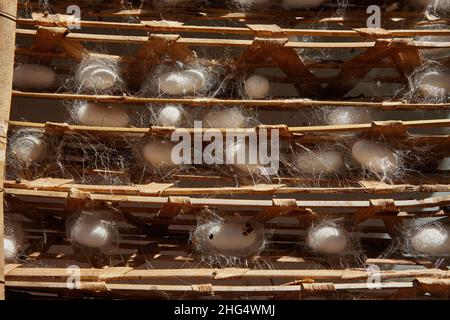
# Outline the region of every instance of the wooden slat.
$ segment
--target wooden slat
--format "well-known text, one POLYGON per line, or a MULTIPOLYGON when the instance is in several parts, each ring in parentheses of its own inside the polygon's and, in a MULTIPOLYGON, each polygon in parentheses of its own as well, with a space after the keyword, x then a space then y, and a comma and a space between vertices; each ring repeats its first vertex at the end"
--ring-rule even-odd
POLYGON ((232 106, 253 107, 257 106, 261 107, 294 108, 306 108, 319 106, 342 107, 346 107, 369 108, 385 110, 404 110, 421 109, 426 110, 449 109, 450 103, 410 103, 403 101, 388 101, 382 102, 360 101, 313 100, 309 99, 297 99, 299 98, 290 99, 252 100, 229 99, 207 98, 145 98, 130 96, 93 95, 85 94, 59 93, 27 92, 13 90, 13 97, 19 97, 58 100, 78 100, 95 101, 105 103, 115 103, 120 104, 124 103, 133 104, 166 104, 170 103, 193 106, 204 107, 211 107, 219 105, 228 106, 232 106))
POLYGON ((3 190, 0 193, 0 300, 5 300, 4 283, 5 279, 4 274, 4 254, 3 250, 4 246, 4 222, 3 183, 5 167, 6 142, 7 142, 6 136, 8 128, 8 122, 10 113, 11 99, 11 93, 13 77, 16 23, 15 22, 17 10, 17 0, 11 0, 7 1, 0 1, 0 90, 0 190, 3 190))

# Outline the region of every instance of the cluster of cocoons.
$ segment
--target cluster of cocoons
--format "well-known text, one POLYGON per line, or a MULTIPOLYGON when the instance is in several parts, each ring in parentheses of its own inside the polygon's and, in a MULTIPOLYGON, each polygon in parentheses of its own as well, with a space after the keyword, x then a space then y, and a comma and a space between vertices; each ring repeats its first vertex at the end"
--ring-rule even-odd
POLYGON ((269 94, 270 87, 270 83, 266 77, 261 75, 253 75, 249 77, 244 81, 244 83, 245 91, 247 96, 252 99, 262 99, 268 96, 269 94))
POLYGON ((106 127, 124 127, 128 126, 129 122, 129 118, 128 114, 124 109, 119 106, 113 106, 106 104, 102 104, 90 102, 83 102, 77 106, 75 111, 75 115, 77 119, 80 124, 89 126, 106 127))
POLYGON ((307 244, 312 250, 321 254, 334 255, 342 254, 347 248, 349 240, 347 234, 345 230, 337 226, 333 225, 327 225, 326 224, 316 227, 311 227, 308 232, 307 239, 307 244))
POLYGON ((23 90, 44 90, 49 89, 54 87, 57 81, 57 76, 55 72, 50 68, 46 66, 37 64, 22 64, 15 67, 13 77, 13 86, 18 89, 23 90))
POLYGON ((166 94, 176 96, 194 94, 204 88, 206 83, 206 78, 205 74, 201 70, 193 69, 187 69, 189 70, 175 71, 171 71, 163 74, 159 76, 158 80, 158 84, 159 90, 161 94, 166 94))
POLYGON ((446 227, 438 225, 429 225, 422 228, 417 228, 415 232, 411 236, 410 240, 410 245, 413 253, 433 256, 437 255, 450 254, 450 227, 446 225, 446 227))
POLYGON ((83 247, 90 248, 95 248, 99 249, 111 245, 114 239, 114 234, 111 226, 111 222, 104 220, 93 215, 81 215, 70 227, 69 233, 71 239, 73 243, 83 247))
POLYGON ((352 147, 352 154, 354 159, 363 167, 375 173, 380 174, 386 174, 395 172, 398 170, 400 163, 399 158, 396 153, 389 148, 382 144, 378 142, 361 139, 354 143, 352 147))
POLYGON ((234 220, 215 220, 199 224, 192 235, 192 241, 198 251, 208 254, 230 255, 241 256, 247 256, 261 249, 264 245, 263 227, 259 224, 238 221, 234 220))
POLYGON ((42 135, 30 132, 31 133, 25 132, 26 133, 19 134, 16 138, 12 140, 10 147, 11 152, 17 161, 21 163, 30 164, 42 160, 47 154, 48 149, 48 145, 46 139, 42 135))

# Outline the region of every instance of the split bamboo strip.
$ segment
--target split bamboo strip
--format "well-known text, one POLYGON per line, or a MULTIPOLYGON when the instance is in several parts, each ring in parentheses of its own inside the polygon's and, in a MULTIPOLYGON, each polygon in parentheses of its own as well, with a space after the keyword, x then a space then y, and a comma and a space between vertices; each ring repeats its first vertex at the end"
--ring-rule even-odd
MULTIPOLYGON (((187 25, 183 23, 175 21, 141 21, 137 23, 109 22, 99 21, 78 20, 81 27, 88 27, 110 29, 143 30, 152 32, 199 33, 228 34, 249 35, 259 35, 263 32, 253 29, 249 26, 243 27, 200 26, 192 25, 187 25)), ((265 30, 263 34, 268 35, 305 36, 330 37, 365 37, 364 33, 359 32, 356 30, 326 30, 281 28, 271 24, 277 31, 265 30)), ((436 29, 400 30, 386 30, 389 35, 393 37, 437 36, 446 36, 450 35, 450 29, 436 29)), ((58 15, 54 16, 40 17, 37 19, 18 19, 18 24, 37 26, 54 26, 67 27, 67 22, 63 20, 58 20, 58 15)))
MULTIPOLYGON (((143 270, 130 268, 127 272, 118 279, 123 280, 141 280, 168 279, 205 278, 213 280, 221 280, 237 278, 244 279, 254 278, 263 279, 287 279, 285 278, 297 279, 308 278, 316 280, 364 280, 374 275, 370 270, 360 269, 328 270, 298 270, 294 269, 284 270, 260 270, 233 268, 217 269, 202 268, 196 269, 153 269, 143 270)), ((67 268, 33 268, 17 267, 7 272, 6 277, 8 281, 17 280, 30 277, 49 278, 68 278, 67 268)), ((417 277, 425 277, 450 278, 450 271, 438 269, 414 269, 412 270, 383 270, 376 274, 381 280, 417 277)), ((112 271, 107 269, 83 268, 79 270, 80 280, 85 281, 98 281, 104 278, 105 273, 112 271)))
MULTIPOLYGON (((0 125, 1 129, 0 138, 0 190, 3 190, 3 185, 6 147, 6 136, 8 129, 8 123, 10 112, 14 60, 16 19, 17 5, 17 0, 0 1, 0 91, 0 125)), ((0 300, 4 300, 5 296, 4 287, 4 254, 3 250, 4 246, 4 222, 3 199, 3 191, 0 194, 0 300)))
POLYGON ((13 96, 17 97, 59 100, 80 100, 93 101, 105 103, 156 104, 166 104, 170 103, 193 106, 204 107, 211 107, 219 105, 230 106, 255 107, 255 106, 264 107, 293 108, 301 108, 321 106, 370 108, 386 110, 401 110, 422 109, 426 110, 441 109, 450 109, 450 103, 437 103, 433 104, 421 103, 408 103, 404 101, 388 101, 380 102, 358 101, 314 100, 301 98, 291 99, 253 100, 228 99, 208 98, 199 97, 191 98, 146 98, 130 96, 94 95, 85 94, 63 93, 25 92, 13 90, 13 96))
POLYGON ((171 196, 194 195, 223 195, 225 194, 232 195, 271 194, 269 195, 284 194, 346 194, 361 193, 380 194, 421 192, 425 193, 436 192, 450 192, 450 184, 416 185, 407 184, 391 185, 380 183, 372 187, 289 187, 284 185, 256 184, 258 185, 235 187, 211 187, 179 188, 175 187, 171 184, 159 184, 125 186, 111 185, 92 185, 74 184, 71 180, 47 178, 42 178, 32 181, 21 180, 19 183, 17 181, 7 180, 3 183, 5 188, 40 190, 49 191, 68 192, 73 189, 77 189, 84 192, 103 194, 130 195, 148 195, 171 196))
MULTIPOLYGON (((132 284, 114 284, 100 282, 102 283, 93 283, 98 285, 89 287, 81 283, 81 288, 74 288, 78 290, 103 292, 114 291, 132 291, 137 292, 142 291, 146 292, 150 291, 161 292, 180 292, 184 293, 191 292, 209 295, 227 293, 245 293, 258 295, 264 295, 282 292, 298 292, 305 291, 304 286, 310 287, 307 285, 271 285, 263 286, 213 285, 208 284, 196 285, 188 285, 132 284), (200 286, 205 286, 205 290, 198 290, 200 286)), ((29 288, 45 290, 60 289, 71 290, 66 282, 21 281, 7 281, 6 286, 10 288, 29 288)), ((321 287, 328 285, 329 288, 320 290, 322 292, 326 292, 354 290, 369 290, 376 287, 371 287, 366 283, 345 283, 327 284, 317 283, 316 286, 321 287)), ((386 282, 377 284, 377 290, 412 288, 414 287, 413 282, 386 282)))
MULTIPOLYGON (((232 208, 243 207, 254 209, 274 206, 273 201, 269 200, 241 199, 198 198, 188 197, 189 202, 182 205, 187 208, 202 208, 206 206, 220 206, 232 208)), ((136 196, 122 195, 88 194, 83 193, 78 200, 89 199, 89 201, 133 202, 144 204, 163 205, 170 202, 169 197, 136 196)), ((347 208, 358 209, 372 207, 370 201, 366 200, 349 200, 345 201, 325 200, 304 200, 295 202, 299 211, 304 211, 304 208, 347 208)), ((21 189, 5 188, 5 194, 12 196, 43 197, 61 199, 77 199, 77 193, 80 190, 72 190, 68 192, 49 191, 21 189)), ((403 200, 393 200, 395 206, 402 209, 411 208, 432 208, 438 206, 445 206, 450 204, 450 195, 445 196, 428 198, 425 199, 403 200)))
MULTIPOLYGON (((85 42, 106 43, 133 44, 146 44, 148 41, 148 37, 142 36, 126 36, 122 35, 69 33, 64 37, 67 39, 85 42)), ((289 41, 283 46, 287 48, 307 49, 305 48, 321 49, 334 48, 365 49, 375 47, 376 41, 356 42, 299 42, 289 41)), ((247 47, 253 45, 253 40, 229 39, 197 38, 185 38, 179 37, 176 43, 195 46, 219 46, 242 47, 247 47)), ((405 43, 402 47, 404 49, 422 49, 445 48, 450 48, 450 42, 416 41, 412 41, 408 44, 405 43)), ((36 36, 36 30, 24 29, 17 29, 16 34, 19 36, 36 36)))

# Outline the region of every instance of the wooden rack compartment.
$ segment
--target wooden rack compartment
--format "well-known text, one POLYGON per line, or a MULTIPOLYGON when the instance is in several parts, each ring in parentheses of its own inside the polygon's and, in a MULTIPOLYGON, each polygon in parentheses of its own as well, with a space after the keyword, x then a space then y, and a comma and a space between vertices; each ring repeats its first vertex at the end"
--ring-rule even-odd
MULTIPOLYGON (((389 250, 403 226, 416 219, 430 218, 449 223, 450 205, 450 174, 432 168, 424 173, 412 174, 391 183, 355 176, 342 181, 329 179, 311 182, 305 177, 283 176, 255 183, 244 181, 236 187, 236 180, 206 169, 193 172, 175 172, 168 180, 154 179, 146 182, 115 185, 81 183, 72 177, 53 175, 46 171, 39 177, 7 178, 3 180, 4 211, 15 220, 23 222, 26 236, 23 252, 16 261, 10 261, 3 267, 0 253, 0 280, 4 277, 7 290, 45 293, 61 297, 87 296, 121 298, 234 298, 243 296, 273 299, 300 299, 309 297, 379 299, 447 299, 450 292, 450 274, 447 257, 436 259, 389 254, 389 250), (212 263, 192 250, 190 234, 197 224, 197 220, 207 208, 232 217, 237 211, 244 218, 262 223, 266 230, 272 230, 266 250, 242 263, 228 264, 212 263), (72 246, 66 235, 66 220, 75 213, 83 210, 104 210, 115 212, 120 222, 118 252, 108 256, 95 251, 87 252, 72 246), (359 238, 360 247, 353 255, 332 258, 313 254, 303 244, 308 226, 327 217, 343 217, 351 233, 359 238), (73 290, 67 289, 68 265, 80 266, 80 285, 73 290), (374 275, 370 268, 378 265, 379 289, 373 290, 366 285, 374 275)), ((50 8, 43 8, 34 0, 25 6, 21 4, 14 34, 25 46, 0 45, 4 57, 0 64, 0 74, 10 72, 15 60, 37 61, 58 68, 61 73, 70 74, 70 67, 90 56, 106 57, 120 62, 130 86, 124 95, 90 95, 61 90, 54 92, 27 92, 0 87, 1 119, 5 133, 9 136, 18 130, 29 129, 66 138, 87 135, 101 141, 114 142, 123 135, 136 140, 148 135, 164 137, 177 130, 196 131, 192 128, 150 127, 109 128, 85 126, 47 121, 8 120, 11 96, 14 104, 24 98, 42 102, 79 100, 136 105, 176 103, 194 108, 230 107, 236 106, 281 112, 326 106, 335 108, 352 107, 385 111, 406 110, 449 111, 450 102, 428 103, 381 97, 344 97, 361 81, 380 81, 406 87, 410 74, 424 63, 420 51, 431 48, 450 49, 450 42, 418 41, 418 36, 450 36, 450 29, 421 28, 432 24, 449 23, 446 19, 428 21, 422 12, 403 10, 383 13, 383 29, 370 30, 365 27, 365 1, 349 6, 343 15, 336 15, 337 7, 329 6, 320 11, 288 11, 279 9, 244 12, 220 4, 213 6, 203 1, 200 7, 187 6, 168 8, 122 6, 119 1, 106 2, 93 6, 87 1, 77 1, 82 9, 81 30, 69 30, 71 21, 63 5, 50 3, 50 8), (141 97, 135 95, 143 80, 132 75, 146 73, 166 56, 186 63, 208 55, 199 56, 212 48, 223 48, 230 55, 209 61, 211 66, 223 65, 227 71, 238 75, 261 67, 278 68, 285 75, 271 78, 275 82, 292 84, 301 94, 297 97, 276 96, 270 99, 251 100, 233 96, 199 97, 141 97), (348 48, 362 51, 349 61, 318 61, 302 57, 301 49, 320 49, 335 50, 348 48), (125 46, 135 49, 134 55, 102 54, 88 50, 93 44, 125 46), (384 68, 396 70, 397 76, 368 76, 370 71, 384 68), (316 70, 335 69, 336 76, 318 77, 316 70), (291 36, 308 36, 318 41, 291 41, 291 36), (328 24, 338 24, 348 29, 330 30, 321 27, 328 24), (343 42, 340 38, 352 38, 352 42, 343 42)), ((313 126, 262 125, 255 127, 233 129, 237 134, 278 129, 283 140, 293 143, 343 142, 350 139, 344 133, 388 139, 392 144, 406 147, 427 146, 435 158, 448 157, 450 153, 450 135, 444 134, 411 133, 415 129, 450 127, 450 120, 444 117, 415 120, 391 120, 353 125, 313 126)), ((93 173, 97 168, 81 168, 75 164, 70 169, 80 175, 93 173)), ((0 30, 10 30, 12 22, 0 16, 0 30)), ((15 8, 0 4, 0 9, 16 17, 15 8)), ((450 60, 445 58, 441 63, 449 67, 450 60)), ((4 290, 0 281, 0 299, 4 290)))

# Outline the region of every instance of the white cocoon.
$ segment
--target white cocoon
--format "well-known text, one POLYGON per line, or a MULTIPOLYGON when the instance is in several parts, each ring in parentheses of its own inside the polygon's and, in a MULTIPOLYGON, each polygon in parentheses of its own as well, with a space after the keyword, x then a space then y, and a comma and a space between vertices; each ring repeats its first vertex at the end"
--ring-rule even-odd
POLYGON ((254 245, 257 240, 257 236, 255 231, 250 224, 239 223, 235 222, 219 222, 216 224, 211 224, 211 226, 207 233, 208 237, 206 241, 210 241, 211 246, 218 250, 242 250, 250 247, 254 245))
POLYGON ((128 126, 129 118, 127 112, 117 105, 98 104, 91 102, 83 102, 81 106, 80 105, 76 111, 77 118, 80 124, 91 126, 106 127, 124 127, 128 126))
POLYGON ((214 128, 240 128, 244 127, 246 119, 245 115, 240 109, 236 108, 232 108, 230 109, 214 110, 207 113, 203 120, 205 127, 214 128))
POLYGON ((346 125, 350 124, 371 123, 372 119, 370 111, 366 109, 354 108, 348 107, 350 108, 337 108, 326 112, 326 123, 330 125, 346 125))
POLYGON ((380 143, 366 140, 360 140, 353 144, 352 150, 352 154, 355 160, 359 163, 364 167, 378 173, 384 173, 388 172, 393 171, 398 168, 399 161, 395 153, 384 145, 380 143))
POLYGON ((55 72, 50 68, 46 66, 37 64, 23 64, 19 65, 14 69, 13 82, 14 87, 23 90, 40 90, 52 88, 55 85, 57 77, 55 72))
POLYGON ((191 70, 175 71, 166 73, 161 75, 158 80, 160 92, 171 95, 178 95, 191 94, 203 88, 206 82, 206 79, 203 71, 190 69, 191 70))
POLYGON ((281 2, 281 6, 286 9, 297 9, 314 8, 318 7, 323 4, 326 0, 282 0, 281 2))
POLYGON ((181 123, 183 119, 183 116, 182 109, 175 105, 169 104, 165 106, 159 111, 157 118, 157 121, 158 125, 163 126, 169 126, 178 127, 181 123))
MULTIPOLYGON (((255 163, 250 163, 250 157, 249 159, 250 149, 250 144, 242 140, 238 140, 238 141, 225 149, 225 153, 227 162, 231 164, 237 169, 243 173, 260 174, 263 167, 259 162, 259 158, 256 159, 255 163)), ((257 146, 254 146, 257 153, 252 153, 256 156, 258 155, 257 146)))
POLYGON ((324 254, 340 254, 346 249, 348 241, 345 231, 339 228, 331 226, 325 226, 315 229, 316 228, 311 229, 308 234, 308 244, 312 250, 324 254))
POLYGON ((299 169, 301 171, 308 174, 318 174, 323 173, 328 174, 337 172, 344 167, 345 163, 340 153, 336 151, 308 151, 302 153, 297 156, 295 160, 295 164, 299 169))
POLYGON ((11 146, 13 155, 15 155, 16 159, 22 162, 29 163, 41 160, 45 157, 47 150, 47 144, 45 140, 37 136, 32 134, 31 134, 21 136, 14 141, 11 146))
POLYGON ((435 95, 448 94, 450 91, 450 73, 435 71, 431 71, 425 73, 421 75, 418 83, 419 89, 423 94, 432 96, 435 95))
POLYGON ((114 69, 109 67, 102 64, 94 63, 87 65, 80 70, 78 75, 79 79, 78 79, 80 86, 80 90, 99 91, 103 91, 111 89, 120 81, 120 77, 114 69))
POLYGON ((267 97, 269 93, 270 88, 270 84, 267 78, 261 75, 252 75, 246 79, 244 85, 245 85, 245 89, 248 96, 253 99, 261 99, 267 97))
POLYGON ((142 148, 142 152, 145 159, 147 161, 154 167, 163 166, 173 165, 171 153, 172 153, 173 145, 170 141, 154 139, 150 139, 142 148))
POLYGON ((449 227, 444 228, 440 228, 436 226, 427 226, 414 234, 411 239, 411 245, 413 250, 417 253, 432 255, 445 254, 450 254, 450 246, 449 227))
POLYGON ((73 226, 71 232, 71 237, 74 242, 82 246, 92 248, 100 248, 105 246, 109 244, 112 239, 111 232, 105 222, 105 221, 91 217, 87 218, 82 218, 77 221, 73 226))
POLYGON ((4 240, 4 257, 6 260, 10 260, 15 258, 17 256, 18 248, 18 247, 14 238, 9 237, 5 237, 4 240))

